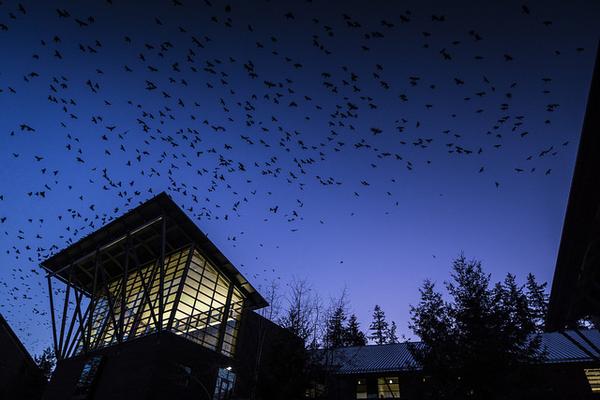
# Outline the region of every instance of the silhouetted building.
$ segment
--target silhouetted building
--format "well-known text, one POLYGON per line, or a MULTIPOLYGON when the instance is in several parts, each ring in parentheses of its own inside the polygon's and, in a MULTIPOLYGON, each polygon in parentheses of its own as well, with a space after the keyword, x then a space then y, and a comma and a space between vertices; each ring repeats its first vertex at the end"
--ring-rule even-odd
POLYGON ((46 384, 46 380, 42 372, 38 367, 28 352, 2 315, 0 313, 0 399, 14 399, 35 400, 40 399, 46 384))
MULTIPOLYGON (((424 377, 410 351, 408 343, 391 344, 341 348, 319 352, 319 359, 324 362, 329 372, 322 381, 314 383, 307 393, 307 398, 334 400, 369 399, 411 399, 416 400, 424 397, 421 383, 424 377)), ((556 399, 600 399, 600 333, 596 330, 579 330, 547 333, 542 334, 542 348, 547 349, 547 357, 543 363, 531 366, 524 366, 522 373, 537 372, 543 374, 545 382, 542 390, 545 398, 556 399)), ((519 393, 519 388, 515 388, 515 394, 519 393)), ((411 345, 419 346, 418 342, 411 345)))
POLYGON ((600 328, 600 48, 598 49, 596 61, 572 182, 551 292, 546 328, 550 331, 568 328, 576 328, 578 319, 589 318, 593 320, 597 328, 600 328))
POLYGON ((287 368, 283 350, 273 348, 274 344, 285 342, 291 351, 302 344, 287 332, 252 311, 268 304, 256 290, 168 196, 162 193, 46 260, 42 265, 47 271, 54 345, 58 362, 44 399, 224 399, 247 397, 256 392, 264 376, 255 373, 265 363, 281 359, 281 368, 287 368), (64 295, 59 305, 56 301, 57 284, 64 295))

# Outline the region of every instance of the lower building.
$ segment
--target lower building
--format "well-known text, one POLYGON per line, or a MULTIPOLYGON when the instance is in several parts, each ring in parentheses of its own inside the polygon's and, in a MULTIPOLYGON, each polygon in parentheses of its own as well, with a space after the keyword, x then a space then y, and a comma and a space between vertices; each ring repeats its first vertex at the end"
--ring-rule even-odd
MULTIPOLYGON (((319 351, 318 359, 325 365, 326 374, 314 382, 306 393, 306 398, 334 400, 374 399, 406 399, 417 400, 425 397, 423 379, 426 379, 414 359, 410 350, 411 345, 418 347, 418 343, 400 343, 392 344, 341 348, 327 351, 319 351)), ((545 399, 585 400, 590 399, 600 399, 600 332, 596 330, 570 330, 542 334, 542 348, 546 348, 547 354, 544 362, 537 365, 523 367, 522 373, 539 374, 544 380, 543 394, 545 399)))

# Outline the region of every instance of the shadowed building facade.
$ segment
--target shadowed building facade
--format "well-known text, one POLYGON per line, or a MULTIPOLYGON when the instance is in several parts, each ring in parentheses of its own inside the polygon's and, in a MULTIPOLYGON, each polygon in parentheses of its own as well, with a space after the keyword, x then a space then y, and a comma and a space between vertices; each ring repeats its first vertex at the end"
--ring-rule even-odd
POLYGON ((596 60, 572 181, 553 281, 546 324, 546 329, 550 331, 568 328, 576 328, 578 320, 584 318, 592 320, 597 328, 600 328, 600 47, 598 48, 596 60))
MULTIPOLYGON (((148 399, 159 398, 228 399, 233 395, 247 396, 256 386, 255 366, 272 354, 268 348, 274 339, 288 334, 252 311, 267 305, 266 301, 174 202, 166 194, 162 193, 46 260, 41 266, 48 272, 48 287, 55 352, 59 361, 45 395, 45 399, 148 399), (269 340, 253 340, 258 335, 269 335, 269 340)), ((295 343, 294 337, 287 337, 288 342, 295 343)))
POLYGON ((28 352, 2 315, 0 313, 0 399, 12 399, 35 400, 40 399, 46 384, 46 379, 28 352))

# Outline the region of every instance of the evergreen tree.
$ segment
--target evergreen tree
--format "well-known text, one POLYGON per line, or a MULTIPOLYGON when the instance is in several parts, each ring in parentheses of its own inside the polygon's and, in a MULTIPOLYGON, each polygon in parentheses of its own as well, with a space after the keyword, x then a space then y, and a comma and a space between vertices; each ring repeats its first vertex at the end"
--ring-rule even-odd
MULTIPOLYGON (((445 301, 432 282, 426 280, 420 290, 421 300, 417 306, 411 306, 411 328, 421 340, 421 345, 408 347, 414 358, 420 365, 427 379, 423 383, 426 387, 427 398, 438 399, 483 399, 534 398, 549 386, 543 383, 543 377, 530 369, 526 375, 520 368, 542 361, 545 357, 537 327, 532 318, 534 308, 529 299, 531 290, 525 291, 523 287, 518 285, 514 276, 508 273, 504 281, 490 287, 490 276, 484 273, 479 261, 467 261, 462 255, 453 262, 452 281, 444 283, 450 299, 445 301)), ((538 289, 544 285, 535 285, 538 289)))
POLYGON ((342 305, 338 305, 333 311, 327 321, 324 341, 327 348, 334 348, 343 347, 346 343, 346 329, 344 325, 347 318, 345 309, 342 305))
POLYGON ((365 334, 360 330, 359 323, 355 314, 352 314, 348 320, 348 324, 345 330, 345 338, 344 345, 349 346, 362 346, 366 345, 367 341, 365 334))
POLYGON ((381 345, 387 343, 387 338, 388 324, 385 318, 385 314, 379 305, 375 305, 373 315, 373 320, 369 328, 370 332, 369 339, 373 340, 377 345, 381 345))
POLYGON ((397 331, 397 327, 395 321, 392 321, 386 333, 386 342, 389 344, 393 344, 398 343, 398 339, 396 331, 397 331))
POLYGON ((56 357, 54 352, 52 348, 48 347, 43 350, 42 354, 34 357, 34 361, 38 366, 47 380, 50 380, 52 374, 54 370, 56 363, 56 357))
POLYGON ((542 331, 544 328, 545 319, 547 315, 548 307, 548 297, 546 290, 547 283, 538 284, 535 279, 534 275, 530 273, 527 277, 526 283, 527 297, 532 314, 532 320, 538 331, 542 331))

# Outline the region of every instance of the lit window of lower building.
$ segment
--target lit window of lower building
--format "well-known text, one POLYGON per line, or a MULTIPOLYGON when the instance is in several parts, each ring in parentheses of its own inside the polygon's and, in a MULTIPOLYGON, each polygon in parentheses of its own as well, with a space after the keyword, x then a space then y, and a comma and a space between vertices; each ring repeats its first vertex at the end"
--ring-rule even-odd
POLYGON ((356 399, 367 399, 368 397, 367 388, 367 384, 366 379, 362 378, 357 380, 356 387, 356 399))
POLYGON ((378 380, 378 398, 389 399, 400 398, 400 394, 399 381, 398 377, 379 377, 378 380))
POLYGON ((589 384, 592 392, 596 393, 600 393, 600 368, 596 368, 592 369, 584 369, 585 374, 589 384))

